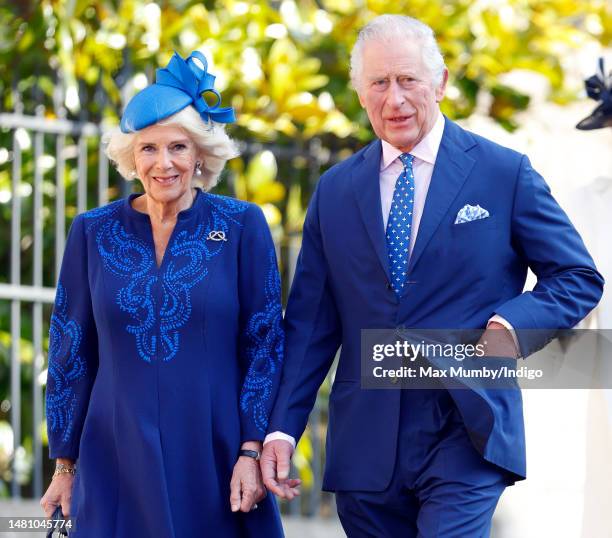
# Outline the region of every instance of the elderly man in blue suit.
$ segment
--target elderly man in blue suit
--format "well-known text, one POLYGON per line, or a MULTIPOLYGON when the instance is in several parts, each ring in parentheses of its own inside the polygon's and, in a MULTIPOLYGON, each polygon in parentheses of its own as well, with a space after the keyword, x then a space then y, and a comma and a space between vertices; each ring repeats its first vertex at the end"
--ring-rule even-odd
POLYGON ((494 508, 505 487, 526 476, 522 402, 519 390, 365 390, 360 387, 360 333, 367 328, 483 329, 487 356, 523 358, 545 345, 559 329, 573 327, 598 303, 604 283, 579 236, 526 156, 465 131, 440 113, 439 104, 444 96, 448 73, 430 27, 405 16, 383 15, 373 20, 360 33, 351 56, 351 78, 378 139, 348 159, 327 171, 316 185, 304 226, 303 243, 286 312, 286 362, 262 457, 262 469, 268 489, 288 499, 296 495, 297 481, 288 479, 289 460, 297 440, 302 435, 317 392, 341 345, 341 353, 330 399, 324 490, 335 491, 340 520, 349 537, 488 537, 494 508), (537 275, 537 284, 532 291, 523 292, 528 267, 537 275), (540 329, 526 335, 521 329, 540 329))

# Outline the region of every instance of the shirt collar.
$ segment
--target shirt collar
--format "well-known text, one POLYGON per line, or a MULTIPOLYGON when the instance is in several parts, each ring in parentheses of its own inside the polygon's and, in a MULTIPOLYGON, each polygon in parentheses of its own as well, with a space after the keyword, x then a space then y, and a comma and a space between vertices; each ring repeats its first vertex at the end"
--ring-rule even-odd
MULTIPOLYGON (((410 152, 414 157, 430 164, 434 165, 436 160, 437 155, 443 134, 445 121, 442 113, 438 110, 438 115, 435 123, 433 127, 430 131, 410 152)), ((402 154, 401 150, 393 146, 384 140, 381 140, 382 144, 382 157, 380 171, 384 170, 402 154)))

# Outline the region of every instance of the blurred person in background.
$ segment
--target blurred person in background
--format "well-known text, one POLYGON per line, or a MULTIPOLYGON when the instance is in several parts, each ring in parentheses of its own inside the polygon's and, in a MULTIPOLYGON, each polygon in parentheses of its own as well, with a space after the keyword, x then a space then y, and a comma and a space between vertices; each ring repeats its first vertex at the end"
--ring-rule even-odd
POLYGON ((156 82, 136 95, 126 107, 119 129, 107 136, 107 154, 124 177, 140 179, 144 192, 76 216, 68 236, 51 323, 46 407, 50 454, 57 461, 55 474, 41 502, 47 517, 60 505, 64 515, 76 519, 72 536, 87 538, 177 538, 203 536, 283 536, 275 499, 266 497, 258 462, 270 410, 279 384, 283 353, 279 276, 273 243, 264 215, 256 205, 206 192, 216 184, 227 160, 238 154, 235 145, 225 132, 223 124, 235 121, 232 108, 219 108, 221 99, 202 53, 194 52, 185 60, 175 53, 166 68, 157 70, 156 82), (202 97, 209 91, 217 101, 212 107, 202 97))
MULTIPOLYGON (((612 387, 604 385, 605 390, 592 390, 589 395, 587 419, 588 423, 586 471, 584 482, 584 505, 581 537, 612 535, 612 514, 605 499, 609 499, 612 482, 612 463, 609 456, 612 449, 612 387)), ((606 231, 612 229, 612 168, 606 173, 594 178, 586 185, 572 192, 570 213, 583 237, 605 279, 612 278, 612 252, 609 235, 606 231)), ((612 138, 612 70, 607 71, 603 57, 599 59, 596 73, 585 80, 586 94, 598 103, 594 110, 576 125, 577 129, 585 131, 599 130, 598 136, 612 138)), ((606 289, 598 306, 589 317, 592 326, 603 331, 598 343, 610 338, 612 326, 612 298, 610 290, 606 289)), ((604 370, 599 373, 600 378, 609 380, 612 372, 604 350, 610 347, 601 345, 595 351, 604 361, 604 370)))

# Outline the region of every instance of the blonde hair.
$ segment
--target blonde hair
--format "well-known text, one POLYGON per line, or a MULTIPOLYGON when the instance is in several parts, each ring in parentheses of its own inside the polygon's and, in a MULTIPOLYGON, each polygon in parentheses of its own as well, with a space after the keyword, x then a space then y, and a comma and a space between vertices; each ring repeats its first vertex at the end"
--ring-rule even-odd
MULTIPOLYGON (((202 176, 194 176, 193 181, 200 184, 205 190, 209 190, 216 185, 227 161, 239 155, 239 151, 235 142, 226 134, 224 125, 210 120, 208 125, 204 122, 197 111, 192 106, 188 106, 173 115, 158 122, 157 125, 174 125, 183 129, 195 144, 198 157, 201 161, 202 176)), ((117 127, 104 135, 102 141, 105 147, 105 152, 108 157, 115 165, 118 171, 125 179, 130 180, 134 179, 135 164, 134 157, 134 147, 137 131, 124 133, 117 127)))

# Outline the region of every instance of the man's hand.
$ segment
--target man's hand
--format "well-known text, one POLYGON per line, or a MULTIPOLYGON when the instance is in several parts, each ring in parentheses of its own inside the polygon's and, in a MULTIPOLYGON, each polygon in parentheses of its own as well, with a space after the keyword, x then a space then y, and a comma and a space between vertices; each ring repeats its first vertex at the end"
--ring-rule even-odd
POLYGON ((499 357, 517 358, 519 354, 513 339, 512 335, 505 326, 497 322, 493 321, 488 324, 487 328, 479 340, 478 344, 483 346, 484 352, 484 356, 499 357))
POLYGON ((278 439, 269 442, 264 445, 260 463, 264 484, 266 488, 278 496, 287 500, 291 500, 300 494, 299 487, 301 480, 297 479, 289 479, 290 461, 294 449, 290 442, 278 439))

